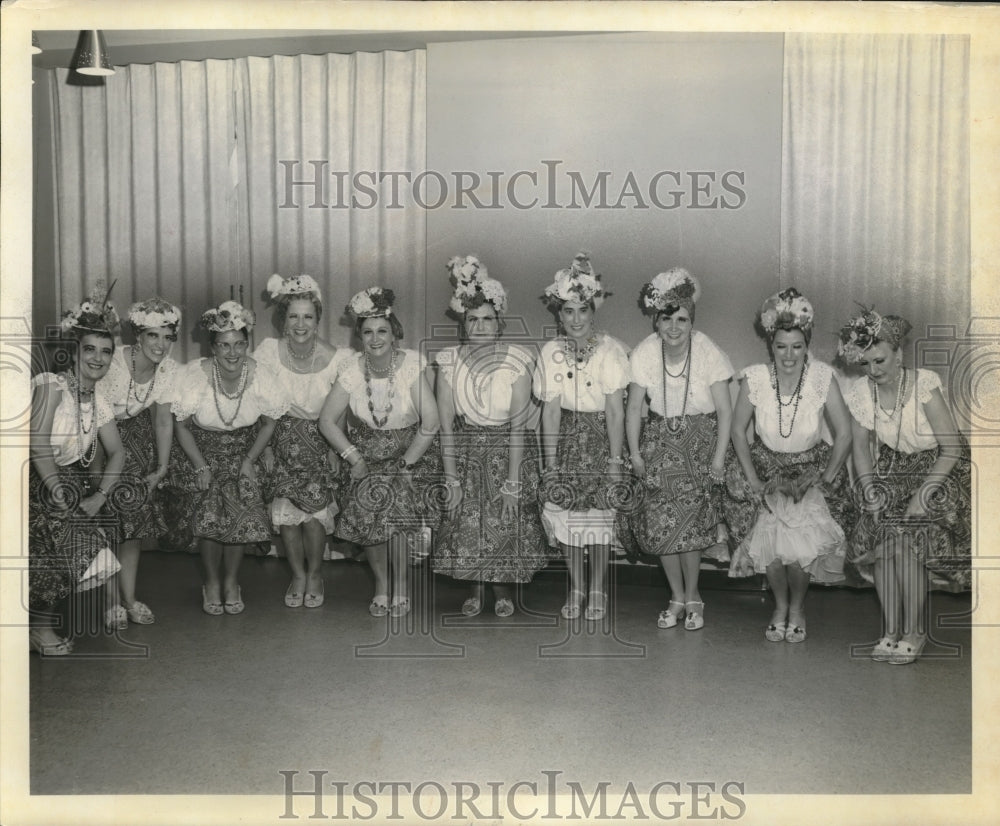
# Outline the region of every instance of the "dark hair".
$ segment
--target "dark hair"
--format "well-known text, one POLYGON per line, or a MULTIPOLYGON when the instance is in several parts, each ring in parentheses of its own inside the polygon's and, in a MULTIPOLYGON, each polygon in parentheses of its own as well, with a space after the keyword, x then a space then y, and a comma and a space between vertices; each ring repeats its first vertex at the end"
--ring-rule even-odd
POLYGON ((354 332, 360 339, 362 334, 362 326, 364 322, 370 318, 383 318, 389 322, 390 328, 395 340, 402 340, 404 336, 404 332, 403 327, 397 316, 393 313, 386 316, 366 316, 355 318, 354 332))
POLYGON ((227 330, 223 331, 209 330, 209 342, 211 346, 215 345, 218 336, 226 332, 242 332, 245 341, 249 342, 249 330, 246 326, 238 330, 227 330))
POLYGON ((319 297, 312 291, 307 292, 282 295, 277 302, 274 313, 274 321, 276 326, 279 330, 283 331, 286 320, 288 307, 292 301, 299 300, 304 300, 311 301, 315 309, 317 322, 322 318, 323 305, 319 297))
POLYGON ((657 311, 653 317, 653 324, 654 330, 656 325, 662 317, 668 318, 682 309, 687 309, 692 324, 695 319, 695 306, 693 303, 689 309, 684 305, 676 303, 672 303, 667 305, 662 309, 657 311))
POLYGON ((106 339, 111 342, 112 354, 116 348, 115 337, 110 331, 75 327, 70 330, 69 338, 76 345, 70 348, 70 355, 71 361, 75 364, 83 339, 87 336, 96 336, 100 338, 106 339))

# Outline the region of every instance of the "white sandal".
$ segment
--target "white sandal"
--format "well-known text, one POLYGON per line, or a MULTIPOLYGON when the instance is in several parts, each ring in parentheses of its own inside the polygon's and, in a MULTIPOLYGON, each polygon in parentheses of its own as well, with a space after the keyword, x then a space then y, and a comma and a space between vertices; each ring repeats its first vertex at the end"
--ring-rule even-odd
POLYGON ((668 629, 676 626, 685 613, 684 603, 679 601, 671 600, 668 603, 668 608, 660 612, 657 622, 658 629, 668 629), (679 612, 672 611, 670 606, 679 605, 681 608, 679 612))

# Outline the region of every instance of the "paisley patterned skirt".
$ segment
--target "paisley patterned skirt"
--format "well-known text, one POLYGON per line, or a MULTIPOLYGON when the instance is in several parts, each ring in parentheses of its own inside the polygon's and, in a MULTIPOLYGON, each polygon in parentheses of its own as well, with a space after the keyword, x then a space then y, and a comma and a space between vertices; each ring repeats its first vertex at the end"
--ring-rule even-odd
POLYGON ((960 588, 969 588, 971 583, 971 466, 968 445, 963 445, 962 456, 943 484, 925 504, 926 515, 907 519, 904 514, 913 495, 921 486, 938 457, 939 448, 909 454, 897 451, 883 444, 880 448, 876 469, 878 476, 874 493, 880 506, 879 514, 861 504, 858 521, 849 535, 848 560, 867 582, 871 582, 873 564, 887 553, 899 553, 906 547, 922 559, 930 572, 960 588))
POLYGON ((538 454, 534 434, 525 433, 526 444, 519 472, 521 487, 517 519, 507 521, 503 520, 501 487, 508 478, 510 425, 482 426, 468 423, 461 417, 456 420, 454 436, 457 453, 457 471, 462 493, 462 501, 455 515, 442 521, 435 544, 433 559, 433 571, 458 579, 502 583, 526 583, 548 563, 549 555, 538 511, 538 454))
POLYGON ((257 481, 241 476, 239 471, 243 459, 255 441, 259 427, 255 424, 229 431, 218 431, 201 428, 192 421, 187 421, 187 426, 202 456, 211 469, 211 484, 207 491, 198 490, 193 466, 182 451, 178 451, 183 457, 174 476, 174 482, 190 499, 190 530, 193 537, 209 539, 222 544, 231 545, 258 543, 270 543, 272 533, 270 521, 261 491, 264 470, 260 462, 255 465, 258 475, 257 481))
POLYGON ((275 458, 275 465, 269 477, 266 498, 272 500, 271 517, 275 526, 300 524, 313 517, 321 522, 330 534, 334 528, 334 518, 337 512, 336 495, 337 478, 328 461, 329 446, 319 430, 318 421, 286 415, 277 420, 271 445, 275 458))
POLYGON ((718 421, 715 413, 684 416, 682 428, 673 432, 680 422, 677 418, 667 419, 652 413, 642 429, 640 448, 647 474, 645 483, 633 479, 633 501, 618 514, 619 533, 629 558, 635 558, 639 552, 660 556, 705 549, 716 544, 716 526, 722 519, 722 487, 711 483, 709 474, 718 436, 718 421))
POLYGON ((417 433, 417 423, 404 428, 384 430, 372 428, 363 422, 355 420, 350 426, 349 437, 365 460, 369 473, 362 480, 353 480, 350 475, 351 467, 348 462, 342 462, 338 486, 341 493, 341 509, 337 517, 336 536, 364 547, 388 542, 393 533, 421 532, 428 527, 436 527, 440 522, 445 490, 441 473, 440 449, 436 439, 412 470, 412 489, 397 466, 417 433))
POLYGON ((117 419, 117 428, 125 451, 125 460, 121 477, 114 487, 108 505, 109 510, 117 517, 119 524, 119 537, 121 541, 157 538, 167 532, 158 490, 148 490, 144 478, 156 470, 157 463, 155 430, 150 409, 146 408, 133 418, 117 419))
POLYGON ((56 507, 51 494, 32 464, 29 474, 29 605, 36 610, 50 607, 76 590, 83 590, 100 583, 95 581, 81 586, 81 581, 98 558, 111 554, 108 532, 115 529, 115 517, 100 512, 94 517, 87 517, 78 507, 79 501, 95 493, 96 485, 88 470, 78 462, 67 466, 57 466, 58 484, 68 505, 64 510, 56 507))

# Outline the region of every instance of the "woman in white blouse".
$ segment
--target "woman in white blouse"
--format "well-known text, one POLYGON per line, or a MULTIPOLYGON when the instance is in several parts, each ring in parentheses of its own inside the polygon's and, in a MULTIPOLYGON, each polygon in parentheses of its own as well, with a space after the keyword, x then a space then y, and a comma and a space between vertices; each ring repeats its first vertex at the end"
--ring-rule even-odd
POLYGON ((274 421, 284 413, 287 406, 278 381, 271 371, 248 356, 249 332, 255 321, 253 312, 232 300, 202 314, 200 325, 208 331, 213 357, 194 360, 179 371, 172 409, 178 441, 189 463, 177 469, 194 500, 191 531, 197 539, 204 567, 203 611, 209 615, 240 614, 245 610, 238 574, 246 544, 271 542, 271 523, 262 497, 258 464, 274 429, 274 421))
POLYGON ((404 616, 411 608, 407 578, 409 542, 435 520, 431 486, 436 483, 427 454, 438 429, 438 416, 434 398, 424 374, 426 365, 419 352, 398 347, 404 329, 392 311, 394 293, 374 286, 355 295, 347 308, 364 351, 346 358, 320 415, 320 430, 345 462, 341 469, 341 499, 336 531, 339 537, 365 547, 375 578, 375 592, 368 609, 373 616, 404 616), (346 434, 339 422, 350 411, 346 434))
POLYGON ((276 304, 276 321, 283 338, 267 338, 255 349, 254 358, 278 376, 289 403, 288 412, 277 421, 272 440, 264 452, 273 468, 269 475, 270 511, 272 522, 280 534, 292 574, 284 599, 286 606, 316 608, 324 603, 322 564, 327 535, 333 533, 338 506, 335 500, 335 471, 340 464, 320 432, 318 422, 320 413, 348 350, 335 348, 318 336, 323 309, 320 288, 310 275, 300 275, 285 279, 276 274, 268 282, 267 289, 276 304))
POLYGON ((657 623, 660 628, 672 628, 683 618, 688 631, 704 627, 704 604, 697 589, 702 551, 715 544, 717 524, 722 520, 720 495, 729 441, 732 407, 728 384, 734 372, 728 358, 705 334, 693 329, 700 287, 695 277, 680 267, 657 275, 641 289, 640 302, 646 313, 652 315, 654 331, 635 348, 630 357, 630 383, 626 415, 626 433, 633 473, 644 485, 627 514, 628 528, 642 552, 659 556, 672 594, 667 608, 660 613, 657 623), (645 400, 649 401, 649 418, 643 426, 642 411, 645 400))
POLYGON ((926 369, 908 369, 903 365, 902 345, 911 327, 901 316, 882 315, 869 308, 850 320, 841 330, 839 353, 845 362, 862 367, 867 377, 853 384, 845 397, 853 418, 853 456, 864 505, 851 536, 847 557, 867 580, 873 580, 880 600, 884 624, 883 634, 872 650, 872 659, 893 664, 911 664, 921 655, 928 635, 925 614, 928 569, 962 587, 970 586, 971 524, 971 471, 968 449, 955 424, 936 373, 926 369))
POLYGON ((585 618, 594 621, 604 618, 607 605, 606 578, 608 561, 615 532, 615 505, 628 498, 628 486, 623 479, 624 408, 623 391, 628 383, 627 352, 621 342, 594 327, 595 312, 607 294, 585 253, 577 254, 571 266, 556 273, 554 283, 545 289, 545 301, 557 317, 561 334, 543 346, 533 376, 533 392, 543 404, 541 423, 543 457, 545 467, 540 496, 543 503, 542 521, 551 544, 559 547, 567 557, 570 594, 560 613, 565 619, 577 619, 586 600, 585 618), (589 579, 585 571, 585 553, 589 558, 589 579))
POLYGON ((116 552, 121 565, 118 581, 123 606, 117 610, 116 625, 122 631, 127 625, 126 619, 139 624, 151 624, 156 619, 149 607, 134 598, 142 540, 156 540, 167 531, 156 488, 167 474, 173 432, 173 421, 170 410, 177 364, 169 355, 181 317, 180 309, 161 298, 155 297, 132 305, 127 316, 136 343, 116 349, 110 368, 98 385, 112 404, 125 454, 123 474, 109 507, 118 518, 120 534, 116 552))
POLYGON ((727 478, 732 508, 726 513, 732 537, 739 542, 730 567, 731 577, 765 573, 776 605, 764 635, 768 641, 797 643, 806 639, 804 603, 810 579, 828 583, 842 581, 845 546, 844 527, 850 513, 845 464, 851 449, 850 417, 831 366, 808 356, 814 316, 812 305, 792 286, 768 298, 762 307, 757 321, 768 345, 770 363, 750 365, 743 371, 731 429, 732 442, 743 473, 727 478), (753 419, 757 438, 751 446, 747 441, 747 427, 753 419))
POLYGON ((454 257, 448 263, 454 292, 448 312, 460 319, 464 343, 441 350, 437 355, 436 395, 441 423, 441 447, 448 494, 447 515, 435 540, 433 571, 472 583, 472 591, 461 607, 465 616, 480 614, 487 582, 492 584, 495 615, 505 618, 515 613, 510 584, 528 582, 547 562, 546 544, 537 513, 538 455, 535 435, 528 427, 534 412, 531 397, 532 355, 524 347, 501 341, 508 298, 501 282, 489 277, 486 269, 474 256, 454 257))
POLYGON ((107 581, 105 622, 110 631, 118 628, 117 585, 111 580, 119 566, 97 516, 111 496, 123 466, 124 454, 111 405, 97 385, 110 366, 115 349, 114 334, 120 322, 103 289, 100 298, 89 299, 63 316, 62 329, 74 342, 71 368, 62 373, 41 373, 32 379, 29 491, 29 605, 33 613, 29 638, 32 649, 45 656, 68 655, 73 640, 58 636, 47 613, 73 592, 88 590, 107 581), (100 442, 106 458, 99 484, 90 472, 100 442))

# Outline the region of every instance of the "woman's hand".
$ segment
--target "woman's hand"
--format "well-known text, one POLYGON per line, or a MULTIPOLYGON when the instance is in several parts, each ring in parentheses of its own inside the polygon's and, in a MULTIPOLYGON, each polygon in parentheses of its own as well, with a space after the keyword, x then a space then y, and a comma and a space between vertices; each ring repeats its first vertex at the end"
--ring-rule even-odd
POLYGON ((912 495, 904 514, 904 518, 912 518, 916 519, 925 518, 929 516, 927 508, 927 504, 931 503, 935 495, 941 492, 941 483, 932 481, 925 481, 912 495))
POLYGON ((274 469, 275 459, 274 453, 269 444, 262 453, 261 458, 264 469, 267 473, 271 473, 274 469))
POLYGON ((257 481, 257 472, 254 464, 249 457, 244 457, 240 467, 240 476, 243 476, 253 481, 257 481))
POLYGON ((641 481, 646 481, 647 475, 647 471, 644 460, 639 454, 631 455, 631 465, 633 474, 641 481))
POLYGON ((518 515, 519 503, 519 498, 517 494, 505 492, 501 492, 501 518, 506 521, 516 519, 518 515))
POLYGON ((712 484, 724 484, 725 480, 725 456, 721 458, 713 458, 709 471, 709 478, 712 484))
POLYGON ((207 491, 211 485, 212 479, 212 475, 210 467, 208 465, 204 465, 195 472, 197 489, 200 491, 207 491))
POLYGON ((340 464, 341 460, 337 452, 333 450, 329 450, 327 456, 328 460, 328 464, 331 470, 335 475, 339 474, 341 466, 340 464))
POLYGON ((369 470, 365 461, 364 458, 361 458, 352 465, 350 472, 351 480, 358 481, 365 478, 369 474, 369 470))
POLYGON ((456 515, 461 504, 464 498, 464 494, 460 483, 457 477, 450 474, 446 474, 446 498, 445 505, 448 518, 453 519, 456 515))
POLYGON ((143 479, 148 491, 152 491, 157 488, 165 477, 167 472, 166 468, 158 469, 148 475, 143 479))
POLYGON ((95 517, 107 500, 106 495, 100 491, 81 500, 78 507, 89 517, 95 517))

